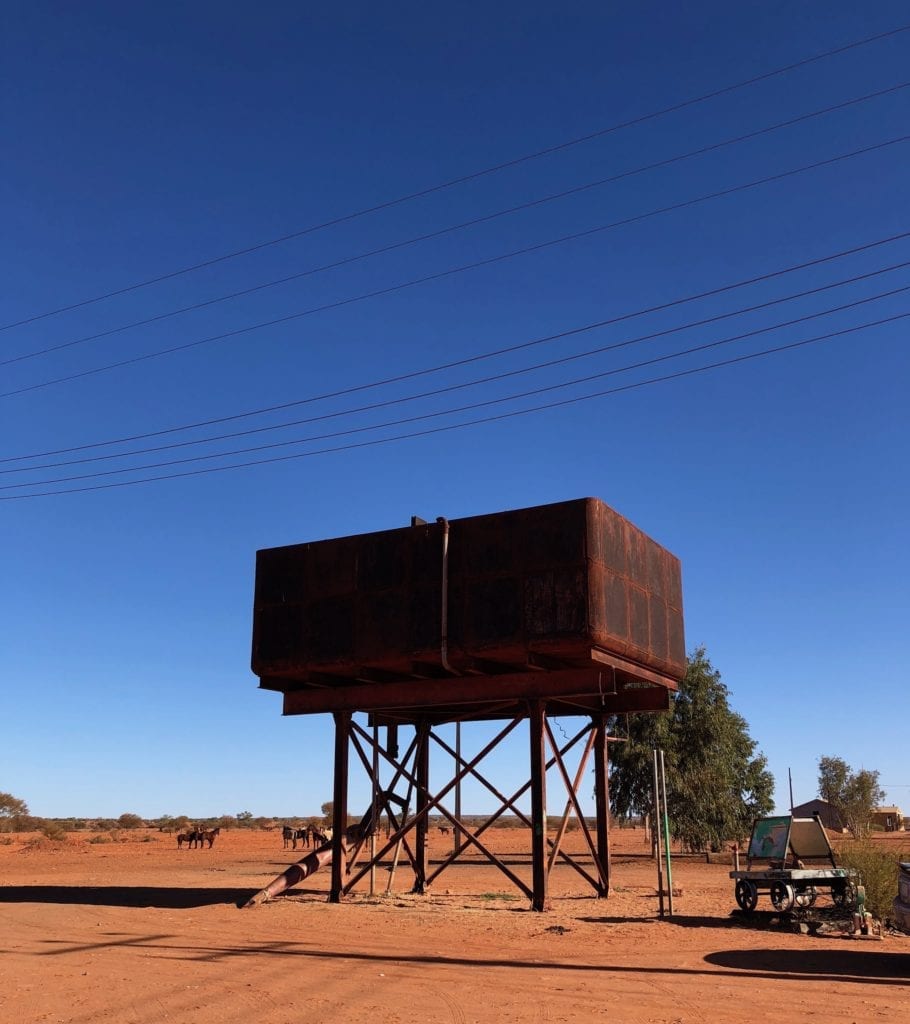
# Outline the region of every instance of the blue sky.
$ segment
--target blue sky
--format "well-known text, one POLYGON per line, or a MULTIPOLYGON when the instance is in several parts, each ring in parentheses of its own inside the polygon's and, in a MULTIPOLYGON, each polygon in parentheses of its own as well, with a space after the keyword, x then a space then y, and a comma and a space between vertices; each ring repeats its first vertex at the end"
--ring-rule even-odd
MULTIPOLYGON (((331 796, 331 719, 281 718, 279 696, 259 691, 249 666, 254 558, 258 548, 403 526, 412 514, 450 519, 595 494, 682 558, 688 647, 704 644, 773 770, 782 807, 791 767, 797 801, 814 797, 817 758, 829 753, 880 772, 889 798, 910 810, 906 757, 908 502, 907 325, 900 319, 768 357, 486 424, 223 472, 92 490, 74 490, 381 439, 599 391, 908 313, 908 268, 909 238, 661 312, 413 380, 231 422, 82 452, 88 458, 329 415, 330 419, 165 452, 59 467, 75 454, 20 458, 165 430, 343 391, 667 303, 908 232, 907 141, 870 149, 909 134, 910 89, 903 88, 751 139, 435 238, 171 317, 165 314, 642 167, 892 87, 909 80, 910 32, 902 32, 694 105, 415 200, 54 316, 39 315, 347 215, 682 102, 904 24, 905 4, 590 4, 348 5, 341 11, 295 4, 6 4, 1 35, 3 324, 32 321, 1 331, 0 468, 2 679, 6 726, 0 754, 0 785, 43 815, 310 814, 331 796), (511 397, 864 300, 869 302, 702 352, 516 401, 511 397), (616 350, 537 370, 530 367, 866 275, 874 277, 616 350), (361 428, 372 432, 94 479, 47 481, 361 428), (652 212, 632 223, 368 299, 351 299, 652 212), (664 214, 653 211, 863 149, 871 151, 664 214), (293 320, 111 369, 102 367, 292 315, 293 320), (463 389, 366 412, 356 408, 461 384, 463 389), (503 403, 471 413, 446 409, 501 398, 503 403), (154 316, 147 326, 82 340, 154 316), (469 382, 521 369, 522 375, 478 385, 469 382), (381 423, 432 415, 407 427, 381 423)), ((523 747, 510 744, 490 771, 504 787, 523 778, 523 747)), ((481 811, 490 801, 472 790, 465 804, 481 811)))

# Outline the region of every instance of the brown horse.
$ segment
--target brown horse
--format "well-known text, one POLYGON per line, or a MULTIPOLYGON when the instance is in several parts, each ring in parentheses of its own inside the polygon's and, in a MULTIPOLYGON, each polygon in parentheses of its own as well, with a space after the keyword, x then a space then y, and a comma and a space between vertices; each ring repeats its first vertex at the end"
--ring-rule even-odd
POLYGON ((211 830, 205 830, 198 833, 200 848, 204 842, 207 842, 210 850, 212 848, 216 836, 220 835, 220 827, 217 827, 211 830))

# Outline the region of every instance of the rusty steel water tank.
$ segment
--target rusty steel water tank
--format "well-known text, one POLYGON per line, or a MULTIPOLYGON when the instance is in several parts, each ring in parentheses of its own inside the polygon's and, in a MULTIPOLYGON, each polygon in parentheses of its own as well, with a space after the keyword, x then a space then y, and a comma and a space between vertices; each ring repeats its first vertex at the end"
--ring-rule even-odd
POLYGON ((458 701, 461 691, 477 697, 479 676, 492 700, 500 680, 509 693, 547 696, 548 678, 576 697, 616 694, 617 683, 627 691, 658 687, 662 692, 647 699, 662 707, 686 669, 679 560, 599 499, 586 498, 530 508, 263 550, 257 552, 252 667, 264 687, 289 694, 316 691, 284 703, 288 713, 338 709, 340 698, 331 691, 350 687, 350 702, 371 701, 369 686, 393 694, 389 684, 407 684, 396 698, 398 708, 406 706, 409 692, 422 708, 458 701))

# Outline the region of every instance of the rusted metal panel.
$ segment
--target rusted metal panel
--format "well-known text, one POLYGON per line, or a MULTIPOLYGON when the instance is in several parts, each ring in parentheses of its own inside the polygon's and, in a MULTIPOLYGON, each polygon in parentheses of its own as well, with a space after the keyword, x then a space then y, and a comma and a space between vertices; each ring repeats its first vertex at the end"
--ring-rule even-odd
MULTIPOLYGON (((477 664, 498 665, 508 674, 531 665, 570 669, 602 664, 597 653, 618 658, 623 682, 638 679, 674 688, 685 670, 680 561, 600 500, 588 498, 452 521, 449 525, 447 659, 441 654, 442 525, 429 524, 260 551, 257 556, 252 665, 264 687, 290 692, 308 686, 328 688, 442 675, 456 693, 462 683, 443 669, 446 661, 458 673, 476 673, 477 664)), ((490 696, 495 696, 496 674, 488 673, 490 696)))

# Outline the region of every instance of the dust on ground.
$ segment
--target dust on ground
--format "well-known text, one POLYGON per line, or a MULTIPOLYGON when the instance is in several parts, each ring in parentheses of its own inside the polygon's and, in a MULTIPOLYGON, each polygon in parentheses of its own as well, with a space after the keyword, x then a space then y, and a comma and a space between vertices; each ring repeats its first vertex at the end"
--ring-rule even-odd
MULTIPOLYGON (((178 849, 174 836, 151 831, 122 832, 118 842, 99 842, 78 833, 61 845, 22 835, 0 845, 0 1021, 139 1024, 191 1020, 196 1024, 278 1024, 345 1019, 454 1024, 609 1020, 613 1024, 683 1024, 750 1021, 906 1021, 910 1012, 910 936, 888 936, 882 941, 801 935, 776 926, 770 911, 746 920, 736 911, 728 866, 693 857, 674 858, 675 918, 658 921, 656 873, 640 830, 612 830, 612 896, 599 900, 570 866, 556 865, 550 879, 551 911, 536 914, 503 874, 474 856, 451 865, 423 897, 409 893, 414 878, 403 864, 387 896, 388 869, 377 869, 372 897, 367 882, 342 905, 327 904, 328 872, 316 874, 286 896, 247 911, 236 907, 303 853, 283 850, 280 831, 224 831, 211 849, 178 849)), ((490 829, 489 845, 520 877, 530 880, 528 833, 521 829, 490 829)), ((451 848, 452 838, 433 832, 429 852, 437 863, 451 848)), ((583 850, 579 833, 569 834, 570 849, 583 850)))

